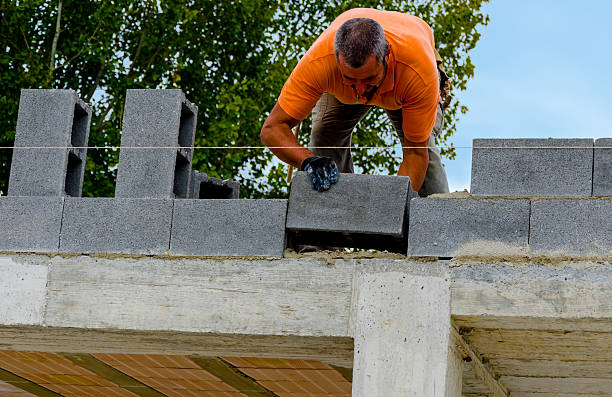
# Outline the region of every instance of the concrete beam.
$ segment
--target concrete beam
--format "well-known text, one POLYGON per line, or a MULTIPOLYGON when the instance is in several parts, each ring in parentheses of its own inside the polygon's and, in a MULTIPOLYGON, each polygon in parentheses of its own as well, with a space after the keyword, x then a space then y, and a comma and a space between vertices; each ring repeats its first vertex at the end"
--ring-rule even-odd
POLYGON ((593 196, 612 196, 612 138, 601 138, 596 140, 595 139, 594 159, 593 182, 593 196))
MULTIPOLYGON (((360 274, 398 272, 427 277, 449 272, 451 284, 451 315, 469 318, 503 318, 515 321, 537 318, 552 319, 551 327, 583 327, 579 321, 592 320, 595 328, 604 330, 611 318, 612 274, 607 263, 585 262, 562 263, 551 266, 534 263, 460 263, 456 261, 419 262, 384 258, 374 259, 285 258, 281 259, 215 259, 131 257, 16 255, 1 255, 4 280, 26 278, 30 283, 32 315, 21 315, 10 321, 5 317, 0 318, 0 324, 44 324, 48 326, 87 329, 100 328, 248 334, 352 337, 360 287, 354 280, 360 274), (21 273, 30 268, 35 274, 21 273)), ((6 296, 24 297, 24 284, 8 282, 1 289, 6 296)), ((0 299, 0 312, 10 313, 17 299, 0 299)))

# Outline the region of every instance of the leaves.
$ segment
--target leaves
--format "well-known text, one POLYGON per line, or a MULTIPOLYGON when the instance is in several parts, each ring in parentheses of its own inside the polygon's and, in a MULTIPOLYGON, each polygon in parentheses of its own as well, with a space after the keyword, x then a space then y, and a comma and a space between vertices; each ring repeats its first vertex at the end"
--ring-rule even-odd
MULTIPOLYGON (((299 0, 233 0, 222 2, 203 0, 168 2, 153 0, 63 0, 54 69, 48 67, 56 24, 58 0, 36 0, 12 1, 0 0, 0 146, 13 146, 20 90, 24 88, 70 88, 94 107, 89 146, 119 146, 125 96, 128 88, 180 88, 199 108, 195 146, 261 146, 259 132, 285 81, 298 60, 330 22, 343 11, 355 7, 371 7, 413 13, 428 22, 435 32, 438 47, 453 83, 451 91, 464 90, 475 69, 468 55, 480 38, 477 28, 488 23, 488 17, 479 11, 485 0, 422 0, 409 2, 389 0, 345 1, 299 0)), ((193 167, 212 176, 240 180, 242 197, 287 197, 286 165, 279 163, 267 149, 200 149, 195 151, 193 167)), ((119 150, 89 148, 83 192, 87 196, 113 196, 119 150)), ((383 110, 375 109, 356 128, 352 145, 367 146, 392 146, 400 143, 383 110)), ((397 150, 353 150, 354 161, 358 170, 369 173, 395 173, 400 161, 397 150)), ((455 129, 459 114, 468 110, 455 100, 445 114, 446 128, 438 139, 438 145, 447 145, 455 129)), ((0 192, 6 192, 10 167, 11 150, 0 150, 0 192)), ((303 120, 300 141, 306 145, 309 138, 310 122, 303 120)), ((447 158, 454 158, 453 148, 441 151, 447 158)))

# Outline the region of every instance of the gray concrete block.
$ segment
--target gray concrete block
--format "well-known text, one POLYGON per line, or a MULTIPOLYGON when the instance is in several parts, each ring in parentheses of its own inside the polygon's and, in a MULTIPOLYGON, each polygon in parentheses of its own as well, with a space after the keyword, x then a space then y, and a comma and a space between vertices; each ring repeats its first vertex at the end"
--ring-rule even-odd
POLYGON ((57 252, 59 247, 59 240, 64 198, 60 197, 0 197, 0 244, 0 251, 25 252, 57 252))
POLYGON ((612 138, 603 138, 595 140, 594 159, 593 182, 593 196, 612 196, 612 138))
POLYGON ((596 256, 608 257, 612 256, 612 199, 545 199, 532 202, 530 229, 530 239, 531 253, 539 255, 563 255, 596 256))
POLYGON ((170 234, 173 200, 155 199, 84 198, 66 198, 63 216, 60 243, 60 251, 74 253, 111 253, 152 255, 159 254, 167 254, 169 249, 170 234))
POLYGON ((292 181, 287 219, 287 228, 293 230, 301 230, 375 234, 401 237, 405 235, 405 224, 408 214, 409 197, 413 193, 409 177, 363 175, 359 174, 340 174, 338 182, 332 186, 330 190, 321 193, 313 189, 308 174, 300 171, 295 174, 292 181))
POLYGON ((464 199, 432 197, 428 198, 418 198, 411 200, 407 256, 422 256, 451 257, 465 255, 525 255, 529 253, 528 244, 530 201, 525 199, 464 199))
POLYGON ((198 199, 239 199, 240 182, 233 180, 222 180, 218 178, 210 178, 207 174, 196 171, 192 171, 190 183, 190 191, 189 198, 198 199))
POLYGON ((217 199, 215 200, 175 200, 174 207, 170 252, 174 255, 205 256, 252 256, 281 257, 285 246, 285 226, 287 207, 287 200, 253 200, 217 199))
POLYGON ((471 194, 479 196, 549 196, 580 197, 591 196, 593 167, 593 139, 474 139, 473 144, 471 179, 471 194))
POLYGON ((193 152, 193 146, 197 121, 197 107, 188 101, 182 91, 176 90, 128 90, 126 99, 115 196, 125 198, 158 198, 162 199, 187 198, 189 193, 189 182, 193 152))
POLYGON ((46 90, 26 89, 21 92, 17 124, 8 191, 8 196, 70 196, 77 197, 81 196, 87 145, 91 118, 91 108, 76 96, 73 90, 46 90))

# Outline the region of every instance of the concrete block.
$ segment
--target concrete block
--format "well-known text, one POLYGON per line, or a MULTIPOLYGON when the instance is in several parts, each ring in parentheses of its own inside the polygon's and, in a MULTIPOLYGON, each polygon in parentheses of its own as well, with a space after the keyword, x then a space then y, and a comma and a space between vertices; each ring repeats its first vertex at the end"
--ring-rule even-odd
POLYGON ((357 174, 340 174, 338 182, 327 191, 321 193, 313 189, 308 175, 304 172, 296 172, 292 181, 287 218, 287 229, 298 232, 296 239, 306 243, 317 243, 312 239, 320 238, 331 244, 350 246, 351 242, 368 249, 368 244, 378 244, 405 239, 409 209, 409 198, 416 196, 408 177, 363 175, 357 174))
POLYGON ((580 197, 591 196, 593 169, 593 139, 474 139, 473 146, 471 181, 471 194, 481 196, 547 196, 580 197))
POLYGON ((570 255, 604 257, 612 257, 612 199, 545 199, 532 202, 530 229, 530 244, 532 253, 540 255, 570 255))
POLYGON ((407 256, 424 256, 451 257, 465 255, 524 255, 529 253, 528 244, 530 201, 525 199, 464 199, 431 197, 411 199, 411 209, 407 256))
POLYGON ((175 200, 170 251, 174 255, 213 256, 254 256, 281 257, 285 246, 285 226, 287 207, 287 200, 248 200, 219 199, 215 200, 175 200))
POLYGON ((171 223, 173 200, 153 199, 84 198, 67 198, 65 204, 60 241, 60 251, 72 253, 111 253, 152 255, 159 254, 167 254, 169 249, 171 223))
POLYGON ((87 145, 91 118, 91 108, 76 96, 73 90, 49 90, 27 89, 21 92, 17 124, 8 191, 8 196, 68 196, 77 197, 81 196, 87 145))
POLYGON ((64 197, 40 197, 0 197, 0 244, 0 251, 25 252, 58 252, 59 242, 64 197))
POLYGON ((450 278, 412 275, 400 271, 359 275, 357 279, 358 302, 356 323, 352 391, 353 397, 369 397, 376 396, 399 397, 412 396, 453 397, 461 395, 461 371, 455 355, 450 355, 450 305, 451 295, 450 278))
POLYGON ((128 90, 125 107, 115 196, 123 198, 158 198, 162 199, 187 198, 189 193, 189 181, 193 152, 193 145, 197 120, 197 107, 187 100, 181 90, 128 90))
POLYGON ((595 140, 594 159, 593 182, 593 196, 612 196, 612 138, 603 138, 595 140))
POLYGON ((192 171, 190 183, 190 191, 189 198, 198 199, 239 199, 240 182, 233 180, 222 180, 218 178, 210 178, 207 174, 196 171, 192 171))

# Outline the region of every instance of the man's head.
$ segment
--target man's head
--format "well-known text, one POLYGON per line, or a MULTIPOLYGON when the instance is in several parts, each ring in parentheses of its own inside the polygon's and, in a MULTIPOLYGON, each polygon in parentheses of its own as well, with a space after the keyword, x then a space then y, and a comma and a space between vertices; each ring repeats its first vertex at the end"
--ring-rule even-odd
POLYGON ((353 18, 343 23, 335 34, 334 49, 339 69, 342 74, 344 83, 353 87, 359 96, 370 96, 383 81, 386 70, 386 57, 388 53, 388 46, 383 29, 378 22, 369 18, 353 18))

